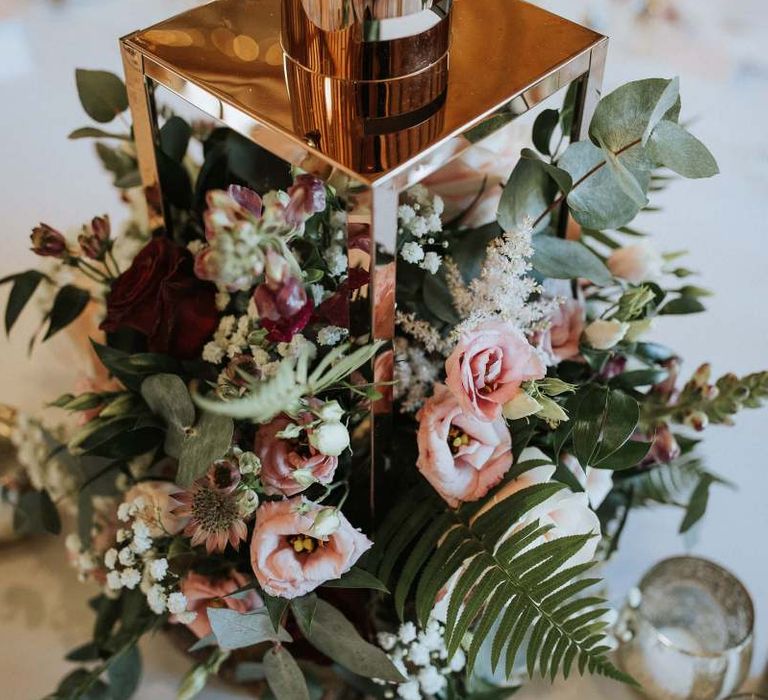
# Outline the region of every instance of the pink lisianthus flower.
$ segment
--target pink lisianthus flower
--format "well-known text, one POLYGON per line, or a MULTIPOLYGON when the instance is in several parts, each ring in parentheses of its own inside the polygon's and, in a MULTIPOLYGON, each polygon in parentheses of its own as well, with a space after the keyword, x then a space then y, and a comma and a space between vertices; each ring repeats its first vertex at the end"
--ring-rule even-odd
POLYGON ((418 414, 419 426, 417 438, 419 453, 417 466, 422 474, 449 505, 456 507, 460 502, 475 501, 485 496, 491 488, 498 484, 513 463, 512 447, 510 433, 503 418, 498 418, 492 421, 480 420, 472 414, 463 411, 457 398, 443 385, 436 385, 434 396, 428 400, 418 414))
MULTIPOLYGON (((212 633, 207 611, 208 608, 224 607, 242 613, 246 613, 263 607, 263 601, 256 592, 252 590, 247 592, 244 597, 233 597, 231 594, 246 585, 249 580, 242 574, 234 570, 228 578, 213 579, 194 572, 187 574, 180 584, 180 588, 187 600, 187 611, 196 613, 195 619, 186 625, 200 640, 212 633)), ((169 619, 173 623, 179 622, 175 615, 169 619)))
POLYGON ((279 416, 267 424, 260 426, 255 438, 254 451, 261 461, 261 478, 267 495, 278 495, 293 496, 305 490, 313 479, 322 484, 328 484, 332 480, 338 464, 338 458, 321 454, 309 444, 303 444, 297 439, 278 438, 277 434, 286 428, 291 422, 287 417, 279 416), (303 479, 298 480, 293 476, 300 469, 303 479))
POLYGON ((295 598, 309 593, 327 581, 337 579, 347 572, 372 545, 371 541, 351 524, 342 513, 310 502, 300 497, 265 503, 258 508, 251 544, 251 564, 257 579, 263 590, 270 595, 286 598, 295 598), (335 523, 335 528, 318 527, 316 522, 325 513, 331 513, 335 523))
POLYGON ((512 399, 521 389, 521 384, 526 381, 543 378, 547 372, 544 363, 536 350, 520 332, 509 324, 502 321, 489 321, 464 334, 446 362, 446 385, 457 398, 462 409, 480 420, 493 421, 501 416, 503 405, 512 399))

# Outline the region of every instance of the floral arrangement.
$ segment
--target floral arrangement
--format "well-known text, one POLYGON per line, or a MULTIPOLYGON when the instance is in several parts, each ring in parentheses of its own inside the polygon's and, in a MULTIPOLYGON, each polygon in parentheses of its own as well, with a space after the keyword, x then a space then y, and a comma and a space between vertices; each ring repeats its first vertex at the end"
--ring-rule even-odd
MULTIPOLYGON (((164 114, 158 155, 172 230, 151 234, 139 216, 120 235, 99 215, 73 238, 44 223, 32 230, 32 248, 55 265, 11 276, 5 326, 9 331, 31 298, 46 289, 45 341, 85 314, 96 315, 100 330, 91 337, 98 373, 87 390, 59 397, 52 404, 79 419, 49 431, 33 420, 19 427, 32 437, 17 440, 34 465, 33 487, 16 506, 18 527, 59 533, 66 501, 76 503, 76 529, 65 541, 81 578, 98 584, 94 637, 67 657, 78 665, 51 698, 129 698, 140 683, 139 638, 157 629, 185 630, 197 662, 180 684, 179 698, 191 698, 219 671, 283 700, 315 697, 317 688, 343 687, 348 696, 459 699, 503 697, 526 676, 592 672, 634 683, 610 662, 610 610, 592 588, 591 567, 612 555, 632 508, 661 503, 684 509, 683 532, 703 517, 710 488, 721 480, 696 457, 697 434, 768 396, 768 373, 712 380, 705 365, 680 385, 680 359, 673 350, 644 339, 657 315, 700 313, 707 291, 682 281, 693 274, 659 253, 629 223, 674 176, 711 177, 718 167, 706 147, 681 126, 678 80, 645 80, 625 85, 601 100, 586 141, 568 144, 575 96, 571 91, 562 110, 545 110, 534 124, 531 147, 513 156, 509 131, 499 132, 401 199, 397 253, 372 282, 366 269, 349 264, 357 241, 348 220, 348 183, 294 171, 230 131, 164 114), (371 294, 375 304, 396 304, 394 344, 349 335, 350 317, 371 294), (393 414, 392 452, 370 513, 370 412, 393 414), (392 366, 395 381, 375 384, 373 365, 392 366), (58 464, 53 488, 45 455, 58 464)), ((73 132, 72 138, 96 138, 98 154, 129 201, 138 182, 132 138, 90 126, 73 132)), ((116 75, 78 70, 78 89, 86 113, 103 124, 127 109, 126 90, 116 75)))

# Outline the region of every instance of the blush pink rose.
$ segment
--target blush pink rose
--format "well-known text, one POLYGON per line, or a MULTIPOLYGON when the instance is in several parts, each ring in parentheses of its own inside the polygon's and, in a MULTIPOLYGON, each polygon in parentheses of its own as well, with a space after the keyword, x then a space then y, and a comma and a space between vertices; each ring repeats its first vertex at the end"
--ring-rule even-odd
POLYGON ((125 493, 124 502, 131 502, 141 499, 141 504, 136 517, 144 522, 149 527, 151 537, 159 537, 167 535, 175 535, 182 531, 190 518, 175 516, 172 511, 180 504, 171 496, 180 491, 180 487, 171 482, 163 481, 141 481, 125 493))
POLYGON ((292 496, 304 490, 309 486, 298 484, 293 475, 296 470, 308 471, 318 483, 327 484, 331 482, 338 464, 338 458, 322 454, 310 445, 291 439, 280 438, 276 435, 293 422, 284 416, 279 416, 267 424, 261 426, 256 435, 254 449, 262 464, 261 477, 266 494, 292 496))
POLYGON ((271 595, 290 599, 307 594, 329 580, 338 579, 354 565, 363 553, 372 546, 372 542, 362 533, 353 527, 342 513, 337 513, 338 525, 328 536, 320 538, 315 535, 315 518, 321 512, 330 510, 299 497, 264 503, 257 512, 251 544, 251 563, 258 582, 265 592, 271 595), (297 537, 309 538, 311 549, 297 552, 294 543, 297 537))
POLYGON ((500 482, 513 463, 512 447, 510 433, 503 418, 488 422, 463 411, 457 398, 443 385, 436 385, 434 396, 428 400, 418 414, 419 426, 417 438, 419 453, 417 465, 422 474, 449 505, 456 507, 460 502, 475 501, 485 496, 490 489, 500 482))
MULTIPOLYGON (((243 597, 234 597, 230 595, 245 585, 249 582, 244 575, 238 572, 232 572, 230 577, 222 579, 214 579, 195 573, 190 573, 181 581, 180 588, 187 600, 187 611, 196 612, 198 616, 186 626, 200 639, 209 635, 212 631, 208 616, 207 609, 211 607, 227 608, 242 613, 248 612, 263 607, 263 602, 256 592, 252 590, 247 592, 243 597)), ((178 622, 174 615, 170 622, 178 622)))
POLYGON ((545 350, 551 357, 554 364, 577 357, 580 353, 579 346, 580 338, 584 329, 585 310, 582 303, 575 299, 565 299, 553 313, 550 320, 551 324, 544 337, 542 343, 545 350))
POLYGON ((493 421, 501 416, 503 405, 509 401, 518 393, 523 382, 544 377, 546 373, 544 362, 522 333, 504 321, 490 321, 463 335, 455 349, 446 362, 446 385, 457 398, 462 409, 480 420, 493 421))

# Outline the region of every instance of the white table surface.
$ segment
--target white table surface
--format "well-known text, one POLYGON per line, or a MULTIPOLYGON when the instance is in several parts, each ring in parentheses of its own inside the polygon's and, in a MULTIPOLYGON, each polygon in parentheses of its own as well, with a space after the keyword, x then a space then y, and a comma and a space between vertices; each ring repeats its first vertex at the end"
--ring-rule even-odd
MULTIPOLYGON (((683 352, 689 369, 710 360, 716 372, 749 372, 768 367, 768 319, 763 302, 768 294, 765 205, 768 188, 768 143, 764 123, 768 108, 768 5, 762 0, 673 0, 685 19, 679 25, 631 22, 637 0, 540 0, 542 4, 582 21, 589 5, 590 19, 613 36, 606 87, 639 77, 681 75, 685 116, 698 118, 695 130, 718 156, 723 174, 710 182, 680 182, 660 199, 665 211, 648 216, 643 225, 656 233, 660 249, 690 249, 689 266, 703 272, 701 283, 716 290, 707 315, 664 320, 655 336, 683 352)), ((88 143, 66 141, 67 132, 88 122, 78 105, 73 76, 74 67, 120 69, 116 37, 190 6, 186 0, 0 0, 0 201, 2 205, 0 276, 36 264, 28 249, 28 232, 40 219, 60 227, 75 226, 106 211, 119 221, 122 210, 88 143)), ((713 490, 709 513, 694 542, 684 542, 675 535, 681 513, 662 510, 633 513, 620 551, 606 572, 613 594, 620 597, 657 559, 689 550, 724 563, 746 582, 756 600, 758 616, 755 673, 768 662, 768 566, 766 559, 768 473, 764 443, 766 412, 742 414, 735 429, 710 429, 704 453, 710 466, 737 484, 739 491, 713 490)), ((92 620, 84 603, 93 591, 78 583, 67 566, 61 542, 46 539, 0 548, 0 697, 11 700, 37 698, 50 691, 69 666, 61 659, 65 651, 87 639, 92 620)), ((26 360, 25 343, 32 326, 29 321, 19 324, 10 343, 1 340, 0 401, 33 410, 49 398, 70 389, 82 366, 79 356, 64 337, 36 353, 34 366, 26 360)), ((173 699, 175 685, 188 662, 160 637, 144 642, 146 677, 138 696, 142 700, 173 699)), ((562 699, 580 698, 621 700, 629 695, 614 684, 589 679, 554 687, 532 686, 516 697, 562 699)), ((207 700, 240 696, 234 690, 216 684, 199 696, 207 700)))

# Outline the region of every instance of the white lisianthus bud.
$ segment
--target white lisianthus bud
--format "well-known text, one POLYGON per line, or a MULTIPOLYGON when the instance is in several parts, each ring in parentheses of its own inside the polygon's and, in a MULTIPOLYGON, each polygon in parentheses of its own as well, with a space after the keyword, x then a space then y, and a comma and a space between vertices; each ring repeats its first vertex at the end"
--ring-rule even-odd
POLYGON ((311 530, 312 535, 320 539, 324 540, 334 534, 339 527, 341 523, 337 509, 333 508, 324 508, 316 514, 311 530))
POLYGON ((568 415, 562 407, 553 400, 547 397, 541 397, 541 408, 536 415, 546 421, 552 427, 557 426, 558 424, 569 420, 568 415))
POLYGON ((344 410, 336 400, 327 402, 316 411, 316 415, 324 422, 340 422, 344 416, 344 410))
POLYGON ((350 445, 350 440, 349 433, 346 426, 339 421, 332 421, 323 423, 312 431, 309 436, 309 441, 312 446, 322 454, 329 456, 338 456, 350 445))
POLYGON ((629 328, 625 336, 625 340, 629 342, 635 342, 639 340, 641 336, 645 334, 649 330, 650 330, 653 324, 653 319, 648 318, 642 320, 634 321, 629 323, 629 328))
POLYGON ((630 327, 629 323, 622 322, 615 320, 595 320, 584 331, 585 337, 590 346, 599 350, 607 350, 612 348, 624 339, 630 327))
POLYGON ((503 406, 503 415, 508 420, 516 420, 524 418, 537 413, 543 407, 539 402, 524 391, 520 391, 517 395, 503 406))
POLYGON ((197 696, 205 688, 208 679, 209 673, 204 665, 198 665, 191 669, 185 676, 177 691, 177 700, 191 700, 197 696))
POLYGON ((638 284, 644 281, 649 281, 659 278, 663 272, 664 259, 656 250, 646 243, 641 243, 620 248, 613 252, 607 260, 607 266, 613 275, 634 284, 638 284))
POLYGON ((317 481, 310 469, 297 469, 292 472, 291 476, 298 485, 305 488, 310 486, 317 481))
POLYGON ((246 517, 252 514, 257 508, 259 504, 259 497, 257 492, 251 489, 245 489, 240 496, 239 501, 239 509, 241 514, 246 517))

